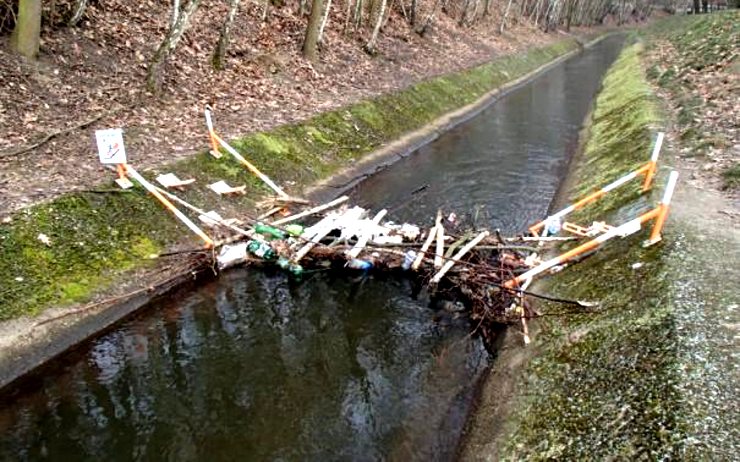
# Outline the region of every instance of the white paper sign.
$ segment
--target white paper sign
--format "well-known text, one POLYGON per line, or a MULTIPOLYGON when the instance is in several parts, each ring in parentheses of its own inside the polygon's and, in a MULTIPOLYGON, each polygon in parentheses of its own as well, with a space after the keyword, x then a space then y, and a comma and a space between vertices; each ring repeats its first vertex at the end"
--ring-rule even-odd
POLYGON ((107 129, 105 130, 98 130, 95 132, 100 162, 104 164, 121 164, 126 163, 126 155, 123 140, 123 134, 121 129, 107 129))

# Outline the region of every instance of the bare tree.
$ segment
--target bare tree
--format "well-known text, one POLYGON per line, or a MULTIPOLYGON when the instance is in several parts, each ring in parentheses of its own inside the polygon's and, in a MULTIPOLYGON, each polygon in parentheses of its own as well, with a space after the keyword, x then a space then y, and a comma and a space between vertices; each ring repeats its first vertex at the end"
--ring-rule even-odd
POLYGON ((320 26, 322 18, 323 8, 323 0, 313 0, 305 37, 302 49, 303 56, 307 59, 313 62, 316 62, 318 58, 318 53, 317 46, 320 26))
POLYGON ((11 37, 11 45, 12 49, 29 59, 35 59, 39 51, 40 43, 41 11, 41 0, 19 0, 18 9, 17 21, 11 37))
POLYGON ((343 30, 342 30, 344 34, 347 34, 349 27, 350 19, 353 5, 352 0, 347 0, 347 6, 345 16, 345 21, 343 26, 343 30))
POLYGON ((376 46, 377 40, 381 27, 385 13, 386 5, 388 0, 381 0, 380 8, 377 17, 375 25, 370 39, 367 43, 364 48, 366 52, 373 55, 376 51, 376 46))
POLYGON ((442 2, 442 0, 436 0, 432 8, 423 24, 415 29, 418 34, 423 37, 431 25, 434 19, 436 12, 438 8, 442 2))
POLYGON ((506 23, 506 22, 508 18, 512 2, 512 0, 508 0, 508 4, 507 5, 503 16, 501 22, 499 30, 499 33, 503 35, 506 23))
POLYGON ((74 6, 73 13, 68 23, 69 26, 74 27, 77 25, 82 18, 85 12, 86 8, 88 4, 88 0, 77 0, 74 6))
POLYGON ((323 39, 323 34, 324 30, 329 18, 332 1, 333 0, 327 0, 327 2, 323 18, 320 25, 318 39, 318 43, 322 43, 323 39))
POLYGON ((173 23, 164 38, 156 52, 149 66, 147 77, 147 87, 151 92, 159 92, 159 80, 162 66, 165 64, 169 56, 175 49, 178 43, 189 24, 191 17, 200 4, 201 0, 186 0, 185 6, 180 6, 178 0, 174 0, 173 7, 173 23))
POLYGON ((224 61, 226 53, 231 37, 231 32, 234 21, 241 0, 229 0, 229 9, 221 28, 220 35, 212 59, 212 64, 215 69, 220 70, 224 68, 224 61))

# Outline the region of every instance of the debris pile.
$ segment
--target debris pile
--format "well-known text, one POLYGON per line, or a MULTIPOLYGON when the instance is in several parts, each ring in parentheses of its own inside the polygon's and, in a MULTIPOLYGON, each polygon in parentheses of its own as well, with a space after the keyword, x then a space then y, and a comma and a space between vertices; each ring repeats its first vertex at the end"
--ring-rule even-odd
POLYGON ((549 238, 519 238, 505 239, 497 232, 468 229, 458 222, 454 213, 444 220, 440 211, 433 226, 425 230, 414 224, 382 221, 386 214, 385 209, 373 215, 370 211, 357 206, 343 206, 312 220, 312 225, 306 227, 294 223, 293 216, 311 220, 312 216, 302 212, 270 223, 254 222, 248 239, 221 247, 217 260, 220 270, 239 264, 279 266, 297 277, 308 271, 322 269, 369 272, 378 271, 403 273, 414 280, 420 288, 427 288, 433 298, 463 302, 479 332, 486 338, 499 324, 517 322, 535 315, 531 306, 524 301, 521 290, 503 287, 505 282, 528 270, 536 260, 536 248, 523 245, 522 240, 545 241, 549 238))

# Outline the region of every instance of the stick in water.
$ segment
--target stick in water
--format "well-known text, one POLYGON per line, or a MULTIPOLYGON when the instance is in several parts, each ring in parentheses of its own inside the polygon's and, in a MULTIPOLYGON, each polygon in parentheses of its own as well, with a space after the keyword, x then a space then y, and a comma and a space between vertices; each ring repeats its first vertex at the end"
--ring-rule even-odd
POLYGON ((426 240, 423 245, 412 266, 412 270, 417 271, 423 259, 426 252, 429 248, 436 235, 437 231, 436 226, 433 226, 430 230, 426 240))
POLYGON ((304 217, 312 215, 333 207, 342 203, 348 200, 350 198, 347 196, 342 196, 330 202, 293 215, 283 218, 272 223, 273 226, 284 224, 304 217))
POLYGON ((476 245, 482 241, 486 237, 490 234, 489 231, 483 231, 476 237, 462 248, 452 259, 448 260, 435 276, 432 278, 431 283, 435 284, 439 283, 442 278, 454 265, 457 262, 476 245))
POLYGON ((384 209, 379 212, 376 215, 372 220, 370 229, 366 229, 359 238, 357 244, 348 252, 349 258, 357 258, 366 245, 372 235, 373 228, 378 225, 383 217, 387 214, 387 210, 384 209))
POLYGON ((441 221, 441 210, 438 210, 435 225, 437 232, 436 251, 436 255, 434 261, 434 268, 440 268, 443 264, 444 242, 444 228, 441 221))

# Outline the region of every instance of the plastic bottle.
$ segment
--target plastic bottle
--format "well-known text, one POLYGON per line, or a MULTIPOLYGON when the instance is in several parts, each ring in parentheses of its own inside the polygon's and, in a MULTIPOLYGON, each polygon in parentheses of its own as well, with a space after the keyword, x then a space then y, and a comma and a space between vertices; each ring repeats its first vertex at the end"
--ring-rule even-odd
POLYGON ((373 266, 372 262, 364 260, 358 259, 352 259, 346 265, 348 268, 360 270, 368 270, 372 268, 373 266))
POLYGON ((410 250, 406 252, 404 256, 404 260, 402 264, 402 269, 405 270, 409 270, 411 267, 416 258, 417 254, 414 250, 410 250))
POLYGON ((289 224, 284 227, 285 231, 289 234, 293 236, 298 236, 302 235, 304 231, 304 227, 302 225, 296 224, 289 224))
POLYGON ((280 257, 277 262, 278 266, 283 269, 288 271, 292 274, 296 276, 300 276, 303 272, 303 268, 300 264, 292 263, 288 258, 280 257))
POLYGON ((251 253, 260 258, 267 260, 271 260, 276 259, 277 255, 270 245, 265 242, 254 240, 250 240, 247 245, 247 250, 251 253))
POLYGON ((287 237, 287 233, 283 231, 268 225, 262 223, 258 223, 255 227, 255 231, 260 234, 266 237, 276 239, 283 239, 287 237))

